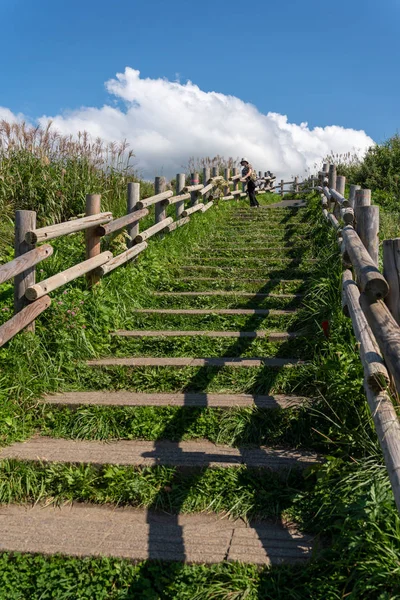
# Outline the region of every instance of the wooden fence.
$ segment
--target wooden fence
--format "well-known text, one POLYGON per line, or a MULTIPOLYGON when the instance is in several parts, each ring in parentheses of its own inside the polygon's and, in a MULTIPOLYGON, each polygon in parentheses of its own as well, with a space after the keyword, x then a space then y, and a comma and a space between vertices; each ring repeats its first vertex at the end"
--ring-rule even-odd
POLYGON ((348 198, 345 197, 345 177, 337 175, 335 165, 324 164, 319 176, 319 184, 317 188, 321 195, 321 204, 324 217, 336 230, 343 263, 342 300, 344 313, 351 318, 364 370, 364 387, 389 476, 397 507, 400 513, 400 425, 392 399, 397 402, 400 386, 400 239, 384 240, 383 245, 383 273, 379 268, 379 207, 371 204, 371 192, 356 185, 350 185, 348 198))
MULTIPOLYGON (((164 177, 155 177, 155 195, 140 200, 140 183, 129 183, 127 191, 127 214, 115 220, 110 212, 101 212, 101 197, 95 193, 86 197, 86 212, 84 217, 41 228, 36 228, 36 212, 24 210, 16 212, 15 227, 15 259, 0 266, 0 284, 14 277, 14 316, 0 327, 0 347, 22 330, 34 331, 36 318, 51 305, 51 300, 48 294, 78 277, 85 275, 92 286, 103 276, 136 257, 147 248, 147 240, 159 232, 171 232, 189 222, 192 214, 209 210, 214 204, 213 194, 224 201, 246 197, 245 184, 240 185, 241 174, 235 169, 225 169, 224 177, 219 175, 215 167, 211 173, 209 168, 204 168, 202 185, 197 174, 192 172, 188 186, 185 174, 178 174, 176 178, 175 191, 169 190, 164 177), (86 260, 62 272, 36 283, 36 265, 52 255, 54 249, 47 242, 61 236, 75 233, 85 230, 86 260), (128 239, 127 250, 115 257, 111 252, 101 252, 101 237, 126 229, 128 239), (140 232, 140 221, 149 215, 149 209, 154 206, 155 224, 140 232), (167 215, 167 207, 175 205, 175 220, 167 215)), ((275 179, 272 174, 259 172, 257 192, 271 191, 275 179)))
MULTIPOLYGON (((212 194, 223 185, 223 192, 217 195, 225 201, 246 196, 243 185, 239 187, 241 176, 236 169, 226 169, 223 177, 214 169, 204 168, 202 185, 196 173, 191 174, 190 184, 186 185, 186 174, 178 174, 174 191, 166 189, 166 180, 162 177, 155 178, 155 195, 140 200, 140 183, 129 183, 127 191, 127 214, 115 220, 110 212, 101 212, 100 196, 93 194, 86 197, 86 216, 66 222, 36 229, 36 213, 32 211, 17 211, 15 223, 15 258, 0 267, 0 284, 14 277, 14 316, 0 327, 0 347, 23 329, 33 331, 35 319, 52 304, 48 293, 84 274, 92 285, 105 275, 136 257, 147 248, 147 239, 160 232, 171 232, 190 221, 192 214, 209 210, 214 204, 212 194), (86 260, 62 272, 36 283, 36 265, 52 255, 54 249, 47 242, 53 239, 85 230, 86 260), (128 232, 127 250, 116 256, 100 250, 102 237, 124 229, 128 232), (154 206, 155 224, 140 232, 140 221, 149 215, 149 209, 154 206), (167 216, 167 207, 175 205, 175 219, 167 216)), ((400 391, 400 238, 383 241, 383 273, 379 270, 378 253, 379 207, 371 205, 371 190, 361 190, 358 186, 350 185, 348 198, 345 197, 345 177, 337 176, 335 165, 324 164, 316 187, 313 176, 300 183, 297 177, 292 181, 276 183, 275 178, 270 172, 259 173, 257 192, 274 191, 280 194, 318 191, 321 195, 322 212, 325 218, 336 230, 344 267, 342 293, 344 313, 351 318, 364 371, 364 386, 391 483, 397 507, 400 513, 400 426, 392 400, 400 391)))

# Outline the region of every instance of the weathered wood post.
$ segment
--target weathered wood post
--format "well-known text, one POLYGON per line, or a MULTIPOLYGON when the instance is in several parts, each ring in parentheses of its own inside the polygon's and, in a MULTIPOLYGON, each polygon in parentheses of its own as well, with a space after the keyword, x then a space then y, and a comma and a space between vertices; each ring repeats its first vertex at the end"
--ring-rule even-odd
MULTIPOLYGON (((328 181, 328 185, 329 189, 332 189, 336 190, 336 165, 334 164, 329 165, 328 181)), ((334 202, 331 198, 331 202, 328 206, 328 210, 331 210, 332 206, 332 200, 334 203, 334 212, 336 208, 336 202, 334 202)))
POLYGON ((336 166, 337 165, 333 164, 329 166, 328 184, 330 189, 332 189, 336 190, 336 181, 337 177, 336 172, 336 166))
MULTIPOLYGON (((25 236, 28 231, 35 231, 36 227, 36 211, 17 210, 15 216, 15 239, 14 246, 16 258, 34 249, 34 244, 28 244, 25 240, 25 236)), ((35 273, 36 275, 35 265, 20 274, 14 277, 14 314, 18 313, 29 303, 25 296, 25 292, 27 288, 35 284, 35 273)), ((25 330, 33 332, 36 330, 34 321, 27 326, 25 330)))
MULTIPOLYGON (((233 183, 233 191, 237 191, 238 189, 238 181, 236 178, 233 183)), ((238 175, 238 168, 236 167, 235 166, 232 170, 232 176, 234 177, 238 175)))
POLYGON ((355 193, 354 209, 356 221, 357 219, 357 212, 360 207, 369 206, 371 205, 371 190, 367 189, 358 189, 355 193))
POLYGON ((378 266, 379 256, 379 207, 375 205, 371 206, 363 206, 358 208, 357 215, 357 221, 356 230, 360 238, 375 264, 378 266))
POLYGON ((280 193, 280 194, 283 199, 284 191, 284 181, 285 180, 281 179, 280 188, 281 188, 280 193))
POLYGON ((349 207, 354 208, 355 204, 355 199, 356 191, 361 189, 360 186, 361 185, 357 185, 351 184, 349 190, 349 207))
MULTIPOLYGON (((185 187, 185 183, 186 177, 184 173, 181 173, 176 175, 176 187, 175 194, 177 195, 181 194, 184 187, 185 187)), ((183 200, 176 203, 176 219, 182 218, 181 217, 181 215, 184 210, 184 200, 183 200)))
MULTIPOLYGON (((191 192, 190 205, 193 206, 197 204, 198 204, 198 193, 197 191, 193 191, 191 192)), ((190 185, 198 185, 199 183, 199 174, 195 172, 196 173, 191 173, 190 185)))
POLYGON ((398 324, 400 325, 400 238, 399 238, 384 240, 383 243, 383 274, 389 285, 389 292, 385 299, 385 302, 392 315, 398 324))
MULTIPOLYGON (((155 203, 155 224, 156 224, 162 221, 166 218, 166 211, 167 203, 163 200, 155 203)), ((159 194, 166 191, 166 181, 165 177, 155 177, 155 181, 154 185, 155 189, 155 195, 159 194)))
POLYGON ((337 176, 336 181, 336 191, 342 195, 343 197, 345 194, 345 189, 346 177, 344 176, 337 176))
MULTIPOLYGON (((101 238, 97 233, 97 226, 88 229, 85 231, 86 253, 86 258, 87 260, 99 255, 101 252, 101 238)), ((86 216, 96 215, 101 212, 101 194, 90 194, 86 196, 86 216)), ((99 282, 100 276, 94 271, 89 272, 86 276, 90 285, 94 285, 99 282)))
MULTIPOLYGON (((224 171, 224 178, 226 182, 228 182, 230 177, 230 168, 225 168, 224 171)), ((230 190, 229 183, 225 186, 224 187, 224 196, 228 196, 230 194, 230 190)))
MULTIPOLYGON (((203 185, 206 186, 210 178, 210 168, 208 167, 204 167, 203 170, 203 185)), ((209 192, 207 192, 203 197, 203 202, 205 202, 207 201, 209 196, 209 192)))
POLYGON ((217 177, 219 173, 218 172, 218 168, 214 166, 213 168, 212 166, 212 177, 217 177))
POLYGON ((262 171, 259 171, 258 173, 258 177, 261 178, 262 176, 262 171))
POLYGON ((360 189, 355 191, 355 205, 354 209, 356 225, 356 231, 375 264, 378 265, 379 249, 379 242, 378 238, 379 228, 379 206, 371 206, 371 190, 367 189, 360 189))
POLYGON ((297 175, 294 179, 294 189, 295 193, 298 193, 299 192, 298 177, 297 175))
MULTIPOLYGON (((136 210, 136 205, 140 198, 140 183, 132 182, 128 183, 127 190, 127 214, 130 214, 136 210)), ((127 244, 128 248, 132 247, 134 244, 133 240, 139 233, 139 221, 136 223, 127 225, 127 233, 130 239, 129 239, 127 244)))
POLYGON ((315 179, 313 175, 311 177, 311 187, 313 191, 315 187, 315 179))

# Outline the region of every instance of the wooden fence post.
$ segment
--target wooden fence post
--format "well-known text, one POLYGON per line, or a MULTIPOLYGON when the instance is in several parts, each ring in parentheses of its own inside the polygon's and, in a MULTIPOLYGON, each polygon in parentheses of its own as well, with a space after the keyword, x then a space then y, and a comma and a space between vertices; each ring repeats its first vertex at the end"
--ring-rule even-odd
POLYGON ((294 189, 295 193, 298 193, 299 191, 298 178, 297 175, 294 179, 294 189))
POLYGON ((217 177, 219 175, 218 170, 218 168, 214 166, 213 168, 212 166, 212 177, 217 177))
MULTIPOLYGON (((238 181, 236 178, 233 183, 233 191, 237 191, 238 189, 238 181)), ((236 167, 235 166, 232 170, 232 176, 235 176, 239 174, 238 172, 238 168, 236 167)))
MULTIPOLYGON (((230 168, 225 168, 224 171, 224 178, 227 183, 230 177, 230 168)), ((224 195, 227 196, 230 194, 230 189, 229 184, 225 186, 224 187, 224 195)))
MULTIPOLYGON (((194 206, 198 204, 198 193, 197 191, 193 191, 189 194, 191 194, 190 202, 190 206, 194 206)), ((196 173, 191 173, 191 178, 190 185, 198 185, 199 183, 199 174, 195 172, 196 173)))
POLYGON ((385 299, 385 302, 392 315, 398 324, 400 325, 400 238, 399 238, 384 240, 383 243, 383 274, 389 285, 389 292, 385 299))
MULTIPOLYGON (((186 177, 184 173, 181 173, 176 175, 176 185, 175 194, 177 195, 181 194, 186 182, 186 177)), ((176 219, 180 219, 181 215, 184 210, 184 200, 183 200, 176 203, 176 219)))
MULTIPOLYGON (((36 227, 36 212, 25 210, 17 210, 15 216, 15 240, 14 245, 16 258, 34 249, 35 244, 28 244, 25 240, 25 236, 28 231, 35 231, 36 227)), ((19 313, 29 303, 25 296, 25 292, 27 288, 35 284, 35 274, 37 273, 34 266, 14 277, 14 314, 19 313)), ((25 329, 27 331, 35 332, 35 324, 33 320, 25 329)))
MULTIPOLYGON (((210 178, 210 168, 208 167, 204 167, 203 170, 203 185, 206 186, 208 181, 210 178)), ((205 202, 207 201, 209 196, 209 192, 208 192, 203 196, 203 200, 201 201, 205 202)))
POLYGON ((345 189, 346 177, 344 176, 337 176, 336 181, 336 191, 342 195, 343 197, 345 194, 345 189))
POLYGON ((357 221, 356 230, 360 238, 375 264, 378 268, 379 254, 379 240, 378 236, 379 232, 379 207, 375 205, 371 206, 362 206, 358 208, 357 215, 357 221))
POLYGON ((336 190, 336 177, 337 179, 336 170, 336 166, 337 165, 333 164, 329 166, 329 175, 328 179, 329 183, 328 184, 330 189, 332 189, 336 190))
POLYGON ((281 181, 280 185, 281 189, 280 194, 283 199, 284 191, 284 181, 282 178, 281 181))
MULTIPOLYGON (((162 221, 166 218, 166 205, 165 201, 160 201, 155 204, 155 224, 156 224, 162 221)), ((155 181, 154 185, 155 189, 155 195, 166 191, 166 181, 165 177, 155 177, 155 181)))
MULTIPOLYGON (((140 183, 132 182, 128 183, 127 190, 127 214, 130 214, 136 210, 136 205, 140 198, 140 183)), ((128 235, 131 239, 128 240, 127 247, 129 248, 133 247, 134 243, 133 241, 139 233, 139 221, 136 223, 127 225, 127 231, 128 235)))
MULTIPOLYGON (((97 227, 98 226, 85 230, 86 254, 86 260, 98 256, 101 252, 101 237, 97 235, 97 227)), ((86 196, 86 216, 96 215, 101 212, 101 194, 90 194, 86 196)), ((100 278, 96 271, 92 271, 87 274, 87 279, 90 285, 97 284, 100 278)))
POLYGON ((357 185, 351 184, 349 190, 349 207, 354 208, 355 204, 355 199, 356 191, 359 190, 360 190, 360 185, 357 185))

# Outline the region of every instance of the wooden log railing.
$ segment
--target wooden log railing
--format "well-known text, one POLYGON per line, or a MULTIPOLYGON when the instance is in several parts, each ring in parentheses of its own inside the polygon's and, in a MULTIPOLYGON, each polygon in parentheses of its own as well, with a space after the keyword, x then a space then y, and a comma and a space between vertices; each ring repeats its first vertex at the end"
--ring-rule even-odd
MULTIPOLYGON (((15 301, 15 315, 0 327, 0 347, 22 330, 34 331, 34 320, 52 304, 48 294, 78 277, 86 275, 89 285, 95 285, 102 277, 136 257, 148 247, 147 239, 161 232, 171 232, 187 224, 194 213, 204 213, 215 205, 213 194, 218 198, 215 188, 221 189, 220 183, 226 180, 224 199, 244 198, 247 194, 238 188, 242 176, 237 168, 225 170, 224 177, 218 173, 218 169, 214 166, 211 177, 210 167, 203 168, 203 183, 199 183, 199 174, 193 172, 187 186, 185 174, 177 174, 175 190, 167 189, 165 177, 156 177, 155 182, 155 194, 146 198, 140 198, 140 183, 130 182, 127 187, 127 214, 114 220, 111 212, 101 212, 101 198, 97 193, 86 196, 86 216, 40 228, 36 228, 36 213, 32 211, 16 211, 15 258, 0 267, 0 284, 14 278, 15 301), (50 244, 35 245, 66 235, 78 233, 85 232, 86 260, 66 270, 37 283, 35 266, 53 254, 53 248, 50 244), (101 250, 101 239, 113 234, 125 230, 127 238, 127 250, 116 256, 101 250), (154 206, 155 224, 140 232, 140 223, 149 216, 154 206), (175 204, 176 220, 167 215, 167 208, 175 204), (191 201, 185 209, 186 200, 191 201)), ((259 187, 256 192, 271 191, 275 178, 270 172, 259 173, 259 187)))
POLYGON ((364 388, 383 455, 398 511, 400 514, 400 423, 391 398, 400 394, 400 329, 399 325, 400 263, 397 252, 400 247, 400 240, 387 240, 383 241, 384 255, 384 267, 383 274, 379 271, 378 251, 379 207, 371 205, 371 190, 361 190, 359 186, 351 185, 348 199, 345 198, 345 177, 337 175, 336 166, 325 164, 319 175, 319 185, 316 189, 320 193, 323 217, 338 231, 343 263, 353 269, 354 275, 347 267, 343 274, 342 301, 345 314, 351 318, 354 332, 359 345, 360 356, 364 372, 364 388))

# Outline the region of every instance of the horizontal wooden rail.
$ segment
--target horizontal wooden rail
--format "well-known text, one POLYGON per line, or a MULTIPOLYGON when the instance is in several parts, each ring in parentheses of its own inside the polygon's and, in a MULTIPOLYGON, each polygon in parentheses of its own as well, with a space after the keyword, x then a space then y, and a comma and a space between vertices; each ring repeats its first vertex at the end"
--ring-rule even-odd
POLYGON ((190 193, 185 193, 187 194, 181 194, 174 196, 170 197, 168 200, 168 204, 171 205, 175 204, 179 202, 183 202, 185 200, 190 199, 191 195, 190 193))
POLYGON ((347 225, 342 230, 342 237, 345 244, 345 248, 357 275, 357 279, 360 285, 361 290, 373 301, 385 298, 389 290, 388 284, 384 277, 379 271, 366 249, 358 235, 351 225, 347 225))
POLYGON ((10 319, 0 327, 0 347, 4 345, 8 341, 18 333, 24 329, 31 323, 45 310, 50 306, 51 302, 50 297, 46 295, 41 298, 38 301, 28 305, 10 319))
POLYGON ((165 191, 150 197, 137 202, 137 208, 140 209, 146 208, 159 202, 167 199, 173 196, 173 192, 172 190, 169 190, 165 191))
POLYGON ((389 394, 385 391, 375 392, 366 384, 365 387, 367 399, 374 423, 377 434, 383 454, 386 467, 389 477, 396 505, 400 514, 400 426, 396 412, 389 394))
POLYGON ((184 217, 186 218, 181 218, 175 221, 166 227, 167 232, 171 232, 184 225, 190 222, 190 217, 184 217))
POLYGON ((397 390, 400 391, 400 328, 387 307, 382 300, 373 303, 365 294, 361 294, 360 299, 360 303, 368 323, 372 330, 390 373, 393 377, 397 390))
POLYGON ((203 209, 204 205, 203 203, 200 203, 196 205, 184 210, 182 213, 182 217, 184 218, 189 216, 198 211, 203 209))
POLYGON ((210 209, 213 205, 214 203, 211 201, 206 204, 204 205, 203 206, 201 210, 203 213, 210 209))
POLYGON ((335 190, 331 189, 329 190, 331 198, 335 200, 342 208, 346 208, 350 206, 349 202, 345 197, 335 190))
POLYGON ((108 261, 113 257, 112 253, 107 251, 80 263, 66 270, 27 288, 25 295, 30 301, 35 301, 40 298, 71 281, 95 269, 108 261))
POLYGON ((99 276, 103 276, 136 257, 139 254, 146 249, 148 245, 146 241, 130 248, 122 253, 112 258, 107 262, 101 266, 97 267, 96 271, 99 276))
POLYGON ((148 209, 141 209, 133 212, 120 218, 114 220, 104 225, 99 226, 96 231, 96 235, 100 236, 104 236, 119 230, 126 226, 137 222, 148 215, 149 213, 148 209))
POLYGON ((225 178, 222 176, 213 176, 215 177, 211 177, 207 182, 207 184, 214 183, 219 182, 217 181, 221 181, 225 178))
POLYGON ((140 233, 136 236, 134 240, 135 244, 141 243, 164 229, 173 222, 173 217, 169 217, 156 224, 144 231, 140 233))
POLYGON ((205 186, 202 184, 197 184, 195 185, 185 186, 182 190, 183 193, 193 192, 197 191, 199 191, 205 186))
POLYGON ((199 191, 199 195, 203 196, 204 195, 213 189, 215 185, 214 183, 210 183, 204 187, 199 191))
POLYGON ((11 261, 0 266, 0 284, 22 273, 47 258, 53 254, 53 250, 52 246, 46 244, 25 253, 11 261))
POLYGON ((389 376, 382 357, 379 352, 379 347, 369 326, 366 318, 360 305, 360 293, 356 282, 353 280, 351 271, 345 270, 343 274, 343 307, 346 313, 346 308, 351 318, 356 339, 359 343, 359 352, 367 384, 376 392, 387 388, 390 382, 389 376))
POLYGON ((53 225, 27 232, 25 236, 25 241, 29 244, 35 244, 43 241, 47 241, 66 235, 80 231, 86 230, 101 224, 112 220, 112 212, 106 212, 85 217, 53 225))

